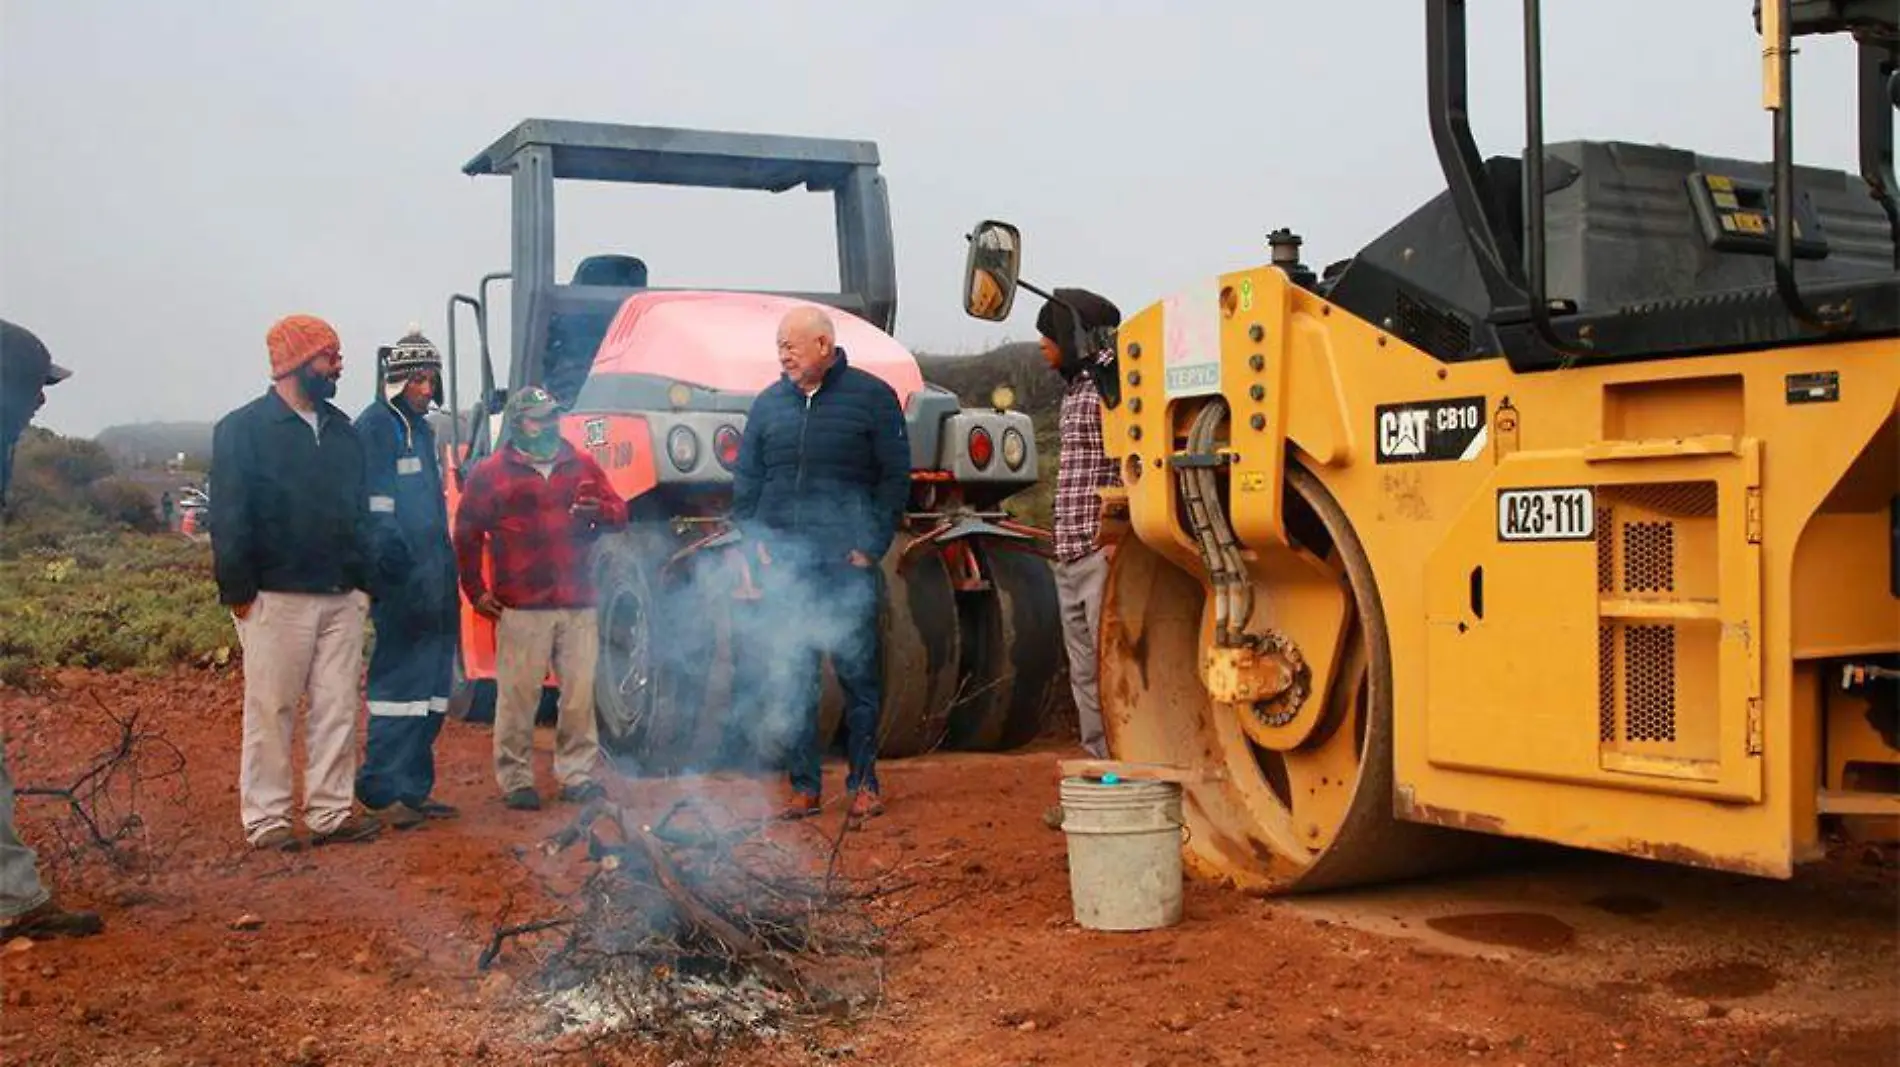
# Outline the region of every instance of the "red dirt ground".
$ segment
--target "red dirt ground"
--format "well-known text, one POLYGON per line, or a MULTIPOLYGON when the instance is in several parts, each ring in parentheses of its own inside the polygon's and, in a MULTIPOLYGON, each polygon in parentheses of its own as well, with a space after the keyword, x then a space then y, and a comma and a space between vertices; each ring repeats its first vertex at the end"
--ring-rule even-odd
MULTIPOLYGON (((1896 965, 1893 873, 1851 849, 1797 886, 1751 890, 1781 909, 1765 964, 1761 931, 1720 921, 1665 963, 1644 947, 1676 935, 1640 895, 1601 899, 1627 936, 1616 942, 1589 932, 1489 955, 1446 949, 1445 943, 1314 916, 1302 906, 1190 882, 1181 926, 1138 935, 1097 935, 1070 922, 1064 839, 1040 820, 1057 793, 1053 760, 1067 748, 997 756, 947 755, 883 765, 890 810, 846 846, 860 869, 909 863, 936 872, 935 909, 906 926, 888 961, 886 998, 871 1017, 726 1055, 731 1064, 1161 1064, 1854 1065, 1900 1064, 1900 1001, 1889 995, 1896 965), (1833 959, 1810 1013, 1750 1009, 1751 996, 1800 970, 1806 956, 1833 959), (1543 962, 1551 952, 1578 954, 1578 974, 1606 967, 1614 981, 1573 981, 1543 962), (1836 916, 1824 930, 1805 932, 1808 914, 1836 916), (1831 1013, 1826 1005, 1876 1005, 1831 1013)), ((70 673, 53 693, 0 692, 10 765, 21 785, 61 784, 111 742, 113 732, 84 691, 122 713, 134 710, 188 756, 188 794, 152 782, 139 807, 158 857, 139 875, 49 845, 44 861, 65 902, 98 907, 109 927, 99 938, 0 946, 0 1064, 668 1064, 658 1050, 625 1039, 592 1045, 548 1038, 543 1015, 520 995, 533 946, 511 945, 493 976, 478 973, 474 961, 511 897, 513 922, 559 911, 540 884, 572 885, 583 859, 573 852, 545 858, 533 846, 573 818, 570 806, 511 813, 495 797, 486 729, 451 721, 440 743, 441 797, 464 808, 461 820, 286 857, 247 853, 236 818, 239 687, 234 676, 109 677, 70 673), (263 920, 253 931, 231 929, 246 914, 263 920)), ((21 801, 23 833, 44 846, 60 814, 49 800, 21 801)), ((1511 892, 1522 898, 1587 877, 1563 866, 1518 879, 1511 892)), ((675 784, 615 785, 616 799, 657 809, 675 784)), ((1340 914, 1387 912, 1383 903, 1329 903, 1340 914)), ((1732 883, 1702 878, 1698 888, 1719 902, 1732 883)))

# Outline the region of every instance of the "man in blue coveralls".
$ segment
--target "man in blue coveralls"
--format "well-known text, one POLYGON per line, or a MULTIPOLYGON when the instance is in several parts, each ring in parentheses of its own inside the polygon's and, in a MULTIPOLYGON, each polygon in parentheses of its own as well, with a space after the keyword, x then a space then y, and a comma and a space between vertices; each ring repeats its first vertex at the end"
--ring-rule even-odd
POLYGON ((355 420, 365 455, 374 569, 380 593, 372 608, 375 641, 368 670, 369 725, 365 760, 356 785, 358 798, 390 825, 405 830, 432 818, 453 818, 457 810, 430 797, 435 783, 433 746, 446 714, 459 630, 456 569, 434 435, 424 416, 441 401, 440 353, 413 325, 403 339, 378 351, 382 380, 377 398, 355 420))

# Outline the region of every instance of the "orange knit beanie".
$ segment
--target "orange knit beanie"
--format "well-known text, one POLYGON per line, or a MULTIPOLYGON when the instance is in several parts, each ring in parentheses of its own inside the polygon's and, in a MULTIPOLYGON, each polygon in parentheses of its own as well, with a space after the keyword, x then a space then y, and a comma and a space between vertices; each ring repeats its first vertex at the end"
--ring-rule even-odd
POLYGON ((340 341, 334 329, 322 319, 310 315, 294 314, 277 321, 268 331, 267 342, 273 379, 280 379, 294 372, 305 364, 323 354, 340 350, 340 341))

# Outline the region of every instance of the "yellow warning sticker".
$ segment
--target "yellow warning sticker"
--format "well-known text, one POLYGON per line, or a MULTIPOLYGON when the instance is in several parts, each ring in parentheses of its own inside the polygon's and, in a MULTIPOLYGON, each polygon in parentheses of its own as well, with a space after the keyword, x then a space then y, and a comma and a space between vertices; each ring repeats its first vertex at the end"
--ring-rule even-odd
POLYGON ((1256 471, 1241 473, 1239 481, 1240 488, 1243 492, 1262 491, 1266 489, 1267 481, 1265 472, 1256 471))
POLYGON ((1243 279, 1240 286, 1240 310, 1244 312, 1252 309, 1254 301, 1254 287, 1251 279, 1243 279))

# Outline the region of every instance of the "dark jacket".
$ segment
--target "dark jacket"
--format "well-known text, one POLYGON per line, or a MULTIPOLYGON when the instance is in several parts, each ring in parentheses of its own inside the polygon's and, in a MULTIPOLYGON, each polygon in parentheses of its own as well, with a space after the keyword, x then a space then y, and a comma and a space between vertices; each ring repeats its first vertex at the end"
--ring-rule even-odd
POLYGON ((871 373, 850 367, 841 348, 815 395, 808 399, 787 376, 760 392, 750 408, 735 474, 733 518, 743 531, 773 544, 810 552, 815 563, 841 563, 853 548, 880 560, 891 544, 909 494, 910 452, 902 409, 892 388, 871 373))
POLYGON ((365 456, 365 482, 368 498, 370 563, 380 598, 415 614, 437 614, 449 608, 456 595, 454 555, 434 433, 423 416, 409 411, 402 398, 373 402, 360 413, 354 424, 365 456))
POLYGON ((273 391, 223 417, 214 428, 210 513, 215 575, 221 604, 233 605, 251 602, 260 591, 330 594, 372 589, 366 551, 367 517, 363 449, 353 425, 342 411, 328 402, 318 405, 320 435, 273 391))

